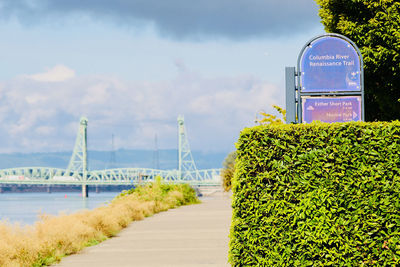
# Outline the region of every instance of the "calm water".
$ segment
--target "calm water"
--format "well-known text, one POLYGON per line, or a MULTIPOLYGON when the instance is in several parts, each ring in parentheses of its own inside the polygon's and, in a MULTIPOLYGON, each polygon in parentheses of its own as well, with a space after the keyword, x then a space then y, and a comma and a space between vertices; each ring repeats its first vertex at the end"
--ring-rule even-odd
POLYGON ((57 215, 61 212, 72 213, 79 210, 95 208, 112 200, 120 192, 111 192, 91 193, 88 198, 84 200, 79 192, 64 192, 46 193, 43 192, 39 193, 6 193, 0 194, 0 220, 7 220, 10 222, 19 222, 22 224, 32 224, 38 220, 38 215, 41 213, 57 215))

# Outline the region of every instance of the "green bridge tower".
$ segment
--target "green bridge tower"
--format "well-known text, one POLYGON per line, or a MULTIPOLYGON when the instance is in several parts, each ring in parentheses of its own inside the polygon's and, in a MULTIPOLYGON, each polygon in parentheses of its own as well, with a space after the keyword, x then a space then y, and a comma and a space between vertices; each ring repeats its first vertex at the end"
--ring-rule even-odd
POLYGON ((73 152, 65 175, 70 176, 80 177, 82 182, 82 197, 88 197, 88 186, 85 182, 87 179, 88 166, 87 151, 87 132, 88 120, 85 116, 80 119, 80 125, 77 136, 73 152))
POLYGON ((190 177, 189 177, 188 173, 197 172, 197 169, 195 163, 193 159, 188 140, 184 123, 184 117, 180 114, 178 117, 178 171, 178 175, 179 179, 183 179, 184 180, 192 178, 190 177))

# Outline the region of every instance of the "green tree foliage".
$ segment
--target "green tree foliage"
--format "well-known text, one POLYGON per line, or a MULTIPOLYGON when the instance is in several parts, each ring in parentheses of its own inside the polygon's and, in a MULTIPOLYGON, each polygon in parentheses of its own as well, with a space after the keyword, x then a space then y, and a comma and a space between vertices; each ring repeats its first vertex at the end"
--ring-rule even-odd
POLYGON ((355 42, 360 49, 363 56, 365 67, 365 99, 366 119, 370 121, 373 120, 392 120, 400 118, 400 106, 397 101, 400 97, 400 4, 398 0, 315 0, 320 6, 319 14, 326 31, 341 34, 346 36, 355 42))
POLYGON ((223 183, 223 187, 225 191, 229 191, 231 188, 231 183, 235 170, 236 151, 232 151, 234 152, 229 153, 225 159, 223 163, 223 168, 221 172, 222 179, 223 183))
POLYGON ((273 107, 282 117, 282 119, 279 119, 277 116, 263 112, 259 112, 262 117, 261 119, 256 119, 256 123, 261 124, 259 125, 274 124, 283 124, 283 122, 286 122, 286 110, 276 105, 273 105, 273 107))

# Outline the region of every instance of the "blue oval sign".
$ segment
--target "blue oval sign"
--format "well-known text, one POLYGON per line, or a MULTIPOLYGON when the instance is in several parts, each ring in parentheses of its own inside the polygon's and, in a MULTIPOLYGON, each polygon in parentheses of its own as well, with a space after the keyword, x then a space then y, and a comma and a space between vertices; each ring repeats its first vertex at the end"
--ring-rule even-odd
POLYGON ((302 92, 321 92, 354 91, 361 91, 361 62, 360 57, 356 50, 350 42, 341 38, 332 36, 322 36, 309 44, 300 56, 300 84, 302 92))

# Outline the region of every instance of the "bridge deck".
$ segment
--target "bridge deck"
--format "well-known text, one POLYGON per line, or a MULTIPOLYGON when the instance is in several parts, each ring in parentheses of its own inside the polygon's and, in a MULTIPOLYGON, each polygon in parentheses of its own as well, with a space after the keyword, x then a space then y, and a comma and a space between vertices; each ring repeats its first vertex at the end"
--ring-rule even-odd
POLYGON ((58 266, 97 266, 213 266, 229 266, 227 262, 228 250, 228 239, 231 216, 230 195, 223 193, 217 193, 204 199, 202 204, 182 207, 155 215, 142 221, 134 222, 117 236, 98 245, 86 249, 79 254, 64 258, 58 266))
POLYGON ((181 172, 176 170, 162 170, 143 168, 123 168, 87 171, 85 176, 83 172, 71 172, 66 170, 49 167, 20 167, 22 168, 0 169, 0 184, 45 184, 49 185, 53 184, 80 185, 84 184, 89 185, 112 185, 128 185, 130 184, 135 185, 155 180, 158 176, 163 178, 165 182, 185 183, 189 183, 193 185, 220 185, 221 181, 220 176, 220 169, 205 169, 181 172))

